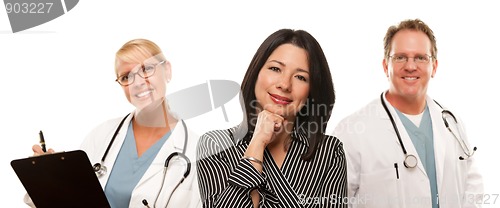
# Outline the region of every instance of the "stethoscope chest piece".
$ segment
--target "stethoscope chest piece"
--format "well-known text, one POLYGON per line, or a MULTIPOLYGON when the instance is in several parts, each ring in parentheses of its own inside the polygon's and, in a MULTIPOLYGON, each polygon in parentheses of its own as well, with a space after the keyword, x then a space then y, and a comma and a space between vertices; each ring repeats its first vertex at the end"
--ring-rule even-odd
POLYGON ((93 169, 97 177, 101 177, 107 173, 107 169, 105 165, 104 166, 104 161, 118 133, 126 119, 130 114, 129 112, 122 120, 121 120, 116 130, 115 131, 113 136, 110 142, 107 147, 103 156, 100 163, 96 163, 93 165, 93 169))
POLYGON ((411 154, 407 155, 406 156, 404 162, 405 167, 408 168, 413 168, 417 166, 418 161, 416 156, 411 154))
POLYGON ((107 172, 107 168, 103 165, 101 163, 97 163, 93 165, 93 169, 97 176, 98 177, 100 177, 106 174, 107 172))

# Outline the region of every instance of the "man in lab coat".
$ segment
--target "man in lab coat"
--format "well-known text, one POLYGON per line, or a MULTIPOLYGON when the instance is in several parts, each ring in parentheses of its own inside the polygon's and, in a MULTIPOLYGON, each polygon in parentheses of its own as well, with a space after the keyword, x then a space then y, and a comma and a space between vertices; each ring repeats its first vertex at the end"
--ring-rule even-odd
POLYGON ((470 145, 463 130, 460 120, 450 113, 443 113, 444 108, 427 95, 428 82, 435 75, 438 64, 436 41, 433 32, 425 23, 418 19, 401 21, 398 25, 389 27, 384 40, 384 50, 383 69, 389 81, 389 89, 363 108, 342 120, 335 129, 335 134, 344 144, 348 166, 348 192, 350 207, 420 207, 442 208, 479 207, 482 201, 483 188, 481 175, 477 171, 473 155, 476 148, 470 145), (445 119, 452 131, 447 130, 445 119))

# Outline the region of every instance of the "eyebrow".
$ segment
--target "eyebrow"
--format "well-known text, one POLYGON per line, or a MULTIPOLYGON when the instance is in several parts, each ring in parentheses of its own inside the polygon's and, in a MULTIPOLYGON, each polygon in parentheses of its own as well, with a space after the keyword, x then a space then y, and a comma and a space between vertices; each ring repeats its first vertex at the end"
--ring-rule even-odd
MULTIPOLYGON (((282 66, 286 66, 286 64, 280 61, 276 60, 271 60, 268 62, 274 62, 282 66)), ((308 73, 309 75, 309 71, 301 68, 297 68, 296 71, 301 72, 308 73)))
POLYGON ((117 77, 119 77, 130 74, 131 73, 136 73, 145 65, 143 64, 136 64, 135 67, 134 67, 129 71, 122 74, 117 77), (132 71, 137 70, 134 72, 132 71))
POLYGON ((118 77, 126 76, 127 74, 127 76, 131 73, 132 73, 133 70, 131 70, 122 74, 119 74, 118 77))
MULTIPOLYGON (((408 56, 408 53, 402 52, 404 53, 395 53, 389 56, 401 55, 408 56)), ((416 55, 423 55, 432 56, 427 54, 427 53, 413 53, 416 55)))

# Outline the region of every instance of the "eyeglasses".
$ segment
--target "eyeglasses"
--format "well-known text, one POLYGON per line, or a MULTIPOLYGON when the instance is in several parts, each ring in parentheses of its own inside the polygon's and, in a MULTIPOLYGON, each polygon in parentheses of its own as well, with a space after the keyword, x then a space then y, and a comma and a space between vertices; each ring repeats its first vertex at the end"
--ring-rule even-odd
POLYGON ((395 54, 397 55, 390 56, 388 57, 392 59, 393 63, 406 63, 411 58, 413 58, 413 61, 417 64, 425 64, 429 63, 430 59, 434 57, 425 54, 423 55, 417 55, 413 57, 407 57, 406 55, 402 54, 395 54))
POLYGON ((166 62, 165 60, 162 61, 155 64, 143 64, 137 72, 133 73, 128 73, 118 77, 115 81, 119 83, 122 86, 127 86, 133 83, 135 79, 136 74, 145 79, 150 77, 154 75, 157 66, 162 64, 166 62))

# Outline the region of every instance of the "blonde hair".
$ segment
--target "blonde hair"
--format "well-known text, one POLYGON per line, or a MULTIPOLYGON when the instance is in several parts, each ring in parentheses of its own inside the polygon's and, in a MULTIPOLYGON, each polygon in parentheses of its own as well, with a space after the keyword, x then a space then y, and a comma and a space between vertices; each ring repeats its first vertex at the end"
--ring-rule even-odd
POLYGON ((166 60, 162 53, 160 47, 153 42, 149 40, 145 39, 133 39, 124 44, 116 53, 115 60, 115 73, 117 73, 120 62, 131 63, 136 63, 140 64, 145 60, 149 58, 154 57, 158 59, 158 61, 166 60))

